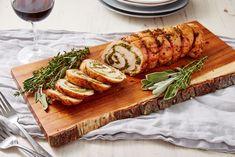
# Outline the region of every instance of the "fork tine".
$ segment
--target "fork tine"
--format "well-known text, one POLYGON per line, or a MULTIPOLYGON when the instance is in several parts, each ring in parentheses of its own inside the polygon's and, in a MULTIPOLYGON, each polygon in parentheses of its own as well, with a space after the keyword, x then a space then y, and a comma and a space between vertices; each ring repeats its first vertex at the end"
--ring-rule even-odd
POLYGON ((0 91, 0 94, 3 100, 2 101, 6 107, 9 111, 14 111, 14 110, 6 98, 5 98, 5 96, 2 94, 2 92, 0 91), (5 101, 3 102, 3 101, 5 101), (4 102, 5 102, 5 103, 4 102))
POLYGON ((1 129, 0 135, 3 134, 7 137, 10 136, 11 136, 11 135, 10 131, 5 127, 7 126, 4 126, 1 122, 0 124, 0 131, 1 129))
POLYGON ((14 110, 14 109, 6 98, 0 90, 0 94, 8 107, 10 110, 14 110))
POLYGON ((7 137, 11 136, 10 132, 7 130, 8 129, 4 127, 3 131, 7 137))
POLYGON ((0 103, 1 101, 0 106, 0 111, 1 115, 6 116, 6 112, 3 106, 3 102, 1 98, 0 99, 0 103))
POLYGON ((1 108, 2 104, 1 106, 2 103, 0 103, 0 115, 3 115, 2 110, 2 106, 1 108))
POLYGON ((0 136, 0 143, 2 140, 3 142, 5 138, 1 135, 0 136))
POLYGON ((6 117, 7 115, 7 111, 9 110, 7 110, 1 97, 0 98, 0 106, 1 114, 6 117))
POLYGON ((2 129, 0 135, 1 133, 1 135, 3 138, 7 138, 8 136, 4 130, 6 129, 2 129))
POLYGON ((0 134, 0 143, 2 140, 3 142, 5 138, 3 138, 0 134))
POLYGON ((0 128, 0 140, 3 141, 5 139, 2 135, 2 130, 4 129, 0 128))
POLYGON ((1 108, 3 112, 6 112, 8 110, 6 105, 3 100, 1 96, 0 98, 1 104, 1 108))

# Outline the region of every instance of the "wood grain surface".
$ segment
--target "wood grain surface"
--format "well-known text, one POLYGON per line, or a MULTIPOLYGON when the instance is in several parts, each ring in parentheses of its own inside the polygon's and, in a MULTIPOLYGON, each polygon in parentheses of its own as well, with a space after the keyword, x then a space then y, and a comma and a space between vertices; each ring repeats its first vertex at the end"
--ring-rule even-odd
MULTIPOLYGON (((57 102, 50 105, 48 113, 44 111, 41 104, 35 104, 33 96, 28 94, 25 98, 39 124, 43 130, 49 142, 53 146, 59 146, 65 144, 78 138, 90 131, 98 128, 112 121, 120 119, 138 116, 144 114, 148 114, 170 106, 176 103, 188 100, 192 97, 206 94, 225 87, 230 86, 235 83, 235 75, 233 74, 235 71, 234 65, 235 59, 235 51, 218 38, 204 27, 198 23, 194 22, 200 25, 204 31, 207 43, 204 54, 208 56, 208 60, 201 71, 193 75, 192 85, 186 90, 181 92, 173 99, 166 102, 161 99, 163 98, 154 98, 150 92, 144 91, 141 90, 140 80, 144 77, 144 73, 135 77, 129 77, 122 83, 117 85, 109 90, 102 93, 96 93, 95 95, 76 106, 72 107, 65 106, 57 102)), ((22 82, 31 76, 33 71, 47 64, 48 60, 44 60, 38 62, 13 68, 12 70, 12 74, 20 88, 22 88, 22 82)), ((153 71, 161 71, 183 66, 192 60, 188 58, 183 58, 178 62, 169 66, 154 69, 153 71)), ((90 48, 91 53, 90 58, 99 58, 100 54, 105 47, 106 44, 93 47, 90 48)))

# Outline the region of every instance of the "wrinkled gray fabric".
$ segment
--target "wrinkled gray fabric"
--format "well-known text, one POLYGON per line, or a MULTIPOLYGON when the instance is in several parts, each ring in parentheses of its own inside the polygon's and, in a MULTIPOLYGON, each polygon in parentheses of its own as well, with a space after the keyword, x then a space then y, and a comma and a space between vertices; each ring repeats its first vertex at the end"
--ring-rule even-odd
MULTIPOLYGON (((88 140, 101 139, 106 140, 129 139, 160 139, 181 146, 192 148, 198 148, 226 152, 235 152, 235 86, 233 86, 228 88, 178 104, 159 112, 151 114, 147 116, 142 116, 135 118, 120 120, 111 123, 99 129, 93 131, 84 136, 82 139, 88 140)), ((17 89, 14 81, 11 76, 10 71, 11 68, 20 64, 17 60, 17 52, 25 46, 32 44, 32 33, 28 30, 5 30, 0 32, 0 89, 19 114, 19 121, 27 130, 31 135, 43 138, 44 137, 39 128, 22 97, 14 97, 14 94, 17 89)), ((72 48, 78 48, 95 45, 120 38, 128 33, 99 34, 62 31, 40 31, 40 36, 39 43, 53 47, 57 52, 71 49, 72 48)), ((6 118, 0 116, 0 122, 4 124, 7 128, 16 134, 20 134, 19 130, 13 125, 8 122, 6 118)), ((235 40, 233 39, 221 36, 222 39, 235 48, 235 40)))

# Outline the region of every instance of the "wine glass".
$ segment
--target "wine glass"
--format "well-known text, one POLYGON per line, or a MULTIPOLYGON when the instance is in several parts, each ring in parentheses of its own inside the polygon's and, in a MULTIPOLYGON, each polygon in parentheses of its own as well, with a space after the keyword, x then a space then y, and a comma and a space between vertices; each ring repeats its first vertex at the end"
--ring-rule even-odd
POLYGON ((25 47, 19 51, 17 56, 18 60, 22 63, 26 63, 45 58, 50 54, 54 54, 54 50, 51 48, 47 46, 39 45, 37 41, 38 37, 37 31, 35 27, 35 23, 44 19, 49 15, 54 5, 54 0, 11 0, 11 4, 16 14, 22 19, 31 23, 32 25, 34 37, 34 44, 30 46, 25 47))

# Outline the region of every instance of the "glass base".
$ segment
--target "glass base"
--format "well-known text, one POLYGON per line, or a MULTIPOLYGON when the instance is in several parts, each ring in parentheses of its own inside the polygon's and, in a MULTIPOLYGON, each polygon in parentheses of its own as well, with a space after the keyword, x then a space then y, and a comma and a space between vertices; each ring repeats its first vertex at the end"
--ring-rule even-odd
POLYGON ((25 47, 18 52, 18 57, 17 55, 18 60, 22 63, 27 63, 36 61, 44 59, 50 57, 54 56, 56 53, 53 49, 47 46, 39 45, 35 46, 29 46, 25 47))

